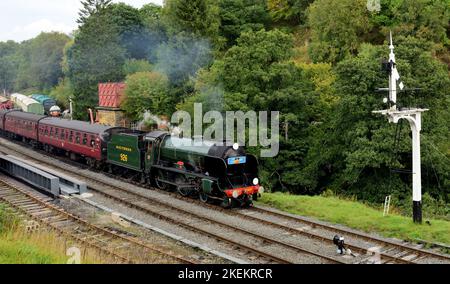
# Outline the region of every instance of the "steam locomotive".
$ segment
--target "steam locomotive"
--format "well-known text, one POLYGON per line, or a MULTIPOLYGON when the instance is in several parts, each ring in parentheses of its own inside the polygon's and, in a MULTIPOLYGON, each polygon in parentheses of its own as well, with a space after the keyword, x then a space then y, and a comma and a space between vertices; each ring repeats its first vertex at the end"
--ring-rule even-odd
POLYGON ((24 142, 53 154, 64 155, 76 161, 85 163, 92 168, 102 170, 147 184, 169 191, 176 190, 181 196, 199 198, 203 203, 212 202, 219 203, 225 208, 250 206, 260 195, 263 191, 258 178, 258 163, 257 158, 246 153, 244 148, 240 147, 236 144, 231 147, 212 141, 204 141, 198 146, 192 139, 173 137, 168 132, 158 131, 147 133, 123 128, 111 127, 79 121, 71 121, 23 112, 16 110, 0 110, 0 133, 7 138, 24 142))

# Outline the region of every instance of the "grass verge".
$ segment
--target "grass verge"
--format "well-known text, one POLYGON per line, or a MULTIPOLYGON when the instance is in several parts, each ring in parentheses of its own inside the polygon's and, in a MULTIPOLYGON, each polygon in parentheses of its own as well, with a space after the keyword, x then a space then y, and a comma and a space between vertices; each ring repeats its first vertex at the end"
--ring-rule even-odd
POLYGON ((93 251, 76 245, 72 242, 50 231, 44 229, 34 230, 30 230, 29 224, 25 221, 18 218, 14 211, 5 206, 0 203, 0 264, 55 264, 82 263, 91 264, 102 263, 100 256, 93 251), (78 248, 79 253, 76 252, 67 256, 68 249, 78 248))
POLYGON ((63 264, 67 263, 68 258, 59 250, 49 246, 53 243, 46 243, 44 240, 52 241, 52 237, 42 235, 38 238, 34 235, 29 237, 21 236, 17 238, 13 236, 18 236, 17 232, 16 234, 0 235, 0 263, 3 264, 63 264))
POLYGON ((281 193, 265 193, 258 203, 268 205, 289 213, 316 218, 320 220, 343 225, 367 232, 374 232, 387 237, 413 241, 419 239, 431 242, 450 244, 450 221, 427 219, 432 225, 424 223, 423 225, 413 224, 411 218, 395 214, 383 217, 383 212, 359 202, 346 200, 338 197, 332 197, 314 196, 316 197, 292 195, 281 193))

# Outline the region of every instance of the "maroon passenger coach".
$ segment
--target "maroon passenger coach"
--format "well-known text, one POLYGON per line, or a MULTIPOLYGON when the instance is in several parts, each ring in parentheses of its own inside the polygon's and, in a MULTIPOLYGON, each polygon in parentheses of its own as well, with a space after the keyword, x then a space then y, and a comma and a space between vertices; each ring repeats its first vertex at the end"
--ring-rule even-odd
POLYGON ((71 154, 71 158, 74 159, 81 157, 86 158, 87 162, 93 166, 98 162, 106 159, 106 154, 107 142, 114 133, 125 129, 121 128, 100 125, 98 124, 91 124, 87 122, 66 120, 57 118, 43 118, 39 124, 39 141, 47 151, 51 151, 55 149, 63 150, 67 153, 71 154))
POLYGON ((4 123, 3 130, 7 133, 9 137, 17 139, 21 137, 24 142, 28 142, 30 141, 35 142, 39 141, 37 128, 38 130, 39 121, 46 117, 45 116, 28 113, 20 111, 10 111, 5 114, 4 119, 4 123))
POLYGON ((0 112, 0 131, 3 131, 4 129, 4 124, 6 115, 11 112, 15 111, 17 110, 11 110, 1 109, 0 112))

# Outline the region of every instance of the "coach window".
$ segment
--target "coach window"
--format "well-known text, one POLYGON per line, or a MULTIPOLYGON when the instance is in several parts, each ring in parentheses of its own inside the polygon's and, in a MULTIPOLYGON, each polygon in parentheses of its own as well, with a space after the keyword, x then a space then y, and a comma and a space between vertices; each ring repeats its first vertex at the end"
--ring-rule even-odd
POLYGON ((59 130, 57 127, 55 130, 55 136, 54 136, 57 140, 59 136, 59 130))
POLYGON ((88 141, 87 136, 87 134, 84 134, 83 137, 83 145, 87 145, 88 141))
POLYGON ((45 136, 49 135, 48 134, 48 127, 45 127, 45 136))
POLYGON ((63 128, 61 131, 60 139, 63 140, 64 140, 65 135, 65 131, 63 128))
POLYGON ((71 142, 72 144, 73 140, 73 131, 70 131, 69 142, 71 142))
POLYGON ((80 135, 80 133, 76 133, 76 143, 79 144, 80 144, 81 140, 80 135))

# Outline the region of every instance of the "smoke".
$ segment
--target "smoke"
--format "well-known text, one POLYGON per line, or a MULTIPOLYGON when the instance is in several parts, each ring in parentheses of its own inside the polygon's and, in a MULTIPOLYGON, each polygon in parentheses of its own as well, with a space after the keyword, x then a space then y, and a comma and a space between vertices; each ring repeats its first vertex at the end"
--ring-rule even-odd
POLYGON ((170 124, 166 118, 158 116, 153 114, 149 111, 146 111, 143 116, 143 119, 139 122, 137 124, 137 128, 141 130, 146 128, 148 124, 154 125, 155 124, 157 125, 158 129, 164 130, 168 130, 170 128, 170 124))
MULTIPOLYGON (((206 111, 213 111, 224 112, 224 105, 225 101, 224 100, 225 92, 223 87, 221 83, 217 83, 215 84, 208 84, 202 87, 198 91, 200 92, 200 96, 199 101, 200 99, 202 104, 203 102, 203 106, 206 111)), ((200 102, 195 102, 198 103, 200 102)))
POLYGON ((178 86, 182 84, 187 80, 195 76, 199 70, 211 64, 213 59, 211 45, 207 39, 199 38, 191 34, 184 32, 182 32, 171 37, 157 48, 156 53, 156 61, 155 71, 162 73, 168 76, 173 85, 178 86))

